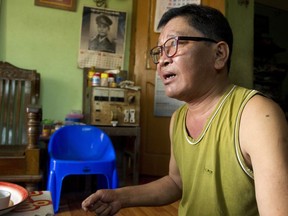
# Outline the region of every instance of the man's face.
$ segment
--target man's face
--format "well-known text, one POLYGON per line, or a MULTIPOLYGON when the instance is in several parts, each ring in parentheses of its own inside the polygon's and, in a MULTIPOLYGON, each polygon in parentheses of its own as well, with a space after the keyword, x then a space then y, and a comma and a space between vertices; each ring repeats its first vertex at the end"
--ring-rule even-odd
POLYGON ((105 24, 101 23, 100 22, 97 26, 98 30, 98 34, 103 37, 107 36, 109 30, 109 26, 105 24))
MULTIPOLYGON (((165 91, 167 96, 187 102, 197 99, 205 90, 205 86, 210 84, 213 80, 212 74, 214 71, 214 59, 213 44, 203 42, 187 41, 179 41, 177 53, 173 57, 169 58, 163 53, 157 65, 157 71, 162 80, 165 87, 165 91)), ((195 29, 188 25, 187 21, 182 17, 177 17, 170 20, 163 28, 159 37, 158 45, 162 45, 169 38, 177 36, 184 36, 203 37, 204 35, 195 29)))

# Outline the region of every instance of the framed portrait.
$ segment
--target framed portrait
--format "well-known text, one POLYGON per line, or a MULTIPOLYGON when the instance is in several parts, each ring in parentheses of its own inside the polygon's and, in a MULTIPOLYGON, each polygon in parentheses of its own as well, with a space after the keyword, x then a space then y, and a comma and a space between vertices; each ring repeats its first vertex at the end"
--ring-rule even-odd
POLYGON ((78 0, 35 0, 35 5, 40 6, 55 8, 65 10, 72 11, 76 11, 77 1, 78 0))
POLYGON ((94 7, 88 7, 84 6, 83 10, 81 32, 80 47, 78 60, 78 64, 80 68, 89 67, 94 66, 98 68, 112 69, 117 68, 123 68, 125 48, 126 28, 127 17, 126 12, 124 12, 94 7))

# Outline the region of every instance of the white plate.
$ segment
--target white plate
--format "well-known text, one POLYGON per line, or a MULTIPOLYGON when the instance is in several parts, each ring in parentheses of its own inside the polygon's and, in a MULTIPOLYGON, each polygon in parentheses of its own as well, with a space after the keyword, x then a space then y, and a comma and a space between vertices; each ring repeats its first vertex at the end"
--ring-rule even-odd
POLYGON ((5 190, 10 192, 11 194, 10 204, 9 207, 2 209, 0 209, 0 215, 2 215, 12 210, 17 206, 22 203, 27 199, 29 194, 27 190, 24 188, 16 184, 5 182, 0 182, 0 190, 5 190))

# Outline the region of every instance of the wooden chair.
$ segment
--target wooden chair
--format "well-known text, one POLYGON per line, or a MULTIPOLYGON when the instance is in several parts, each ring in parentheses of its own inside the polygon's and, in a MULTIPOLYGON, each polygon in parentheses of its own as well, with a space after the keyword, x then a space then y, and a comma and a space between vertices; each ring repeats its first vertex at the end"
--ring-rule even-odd
POLYGON ((40 154, 39 139, 41 128, 42 109, 38 104, 40 89, 40 74, 33 70, 22 69, 6 62, 0 62, 0 181, 5 181, 23 184, 29 191, 37 189, 38 185, 42 180, 43 177, 40 171, 40 154))

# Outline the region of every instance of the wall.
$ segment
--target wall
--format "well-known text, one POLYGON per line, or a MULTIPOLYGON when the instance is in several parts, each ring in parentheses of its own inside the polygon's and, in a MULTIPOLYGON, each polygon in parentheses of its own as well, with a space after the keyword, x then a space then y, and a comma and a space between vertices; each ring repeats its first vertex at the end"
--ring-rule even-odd
POLYGON ((248 88, 252 88, 253 86, 253 37, 254 33, 253 29, 254 15, 254 1, 249 1, 248 6, 238 4, 238 1, 228 0, 226 3, 226 16, 231 26, 234 36, 234 44, 233 48, 231 70, 230 77, 234 83, 248 88))
MULTIPOLYGON (((43 109, 43 118, 59 120, 64 120, 66 114, 73 110, 82 110, 82 69, 77 67, 78 52, 80 40, 80 33, 82 17, 82 10, 84 5, 93 7, 96 5, 93 0, 77 0, 77 8, 76 12, 37 6, 34 5, 34 0, 0 0, 0 60, 9 62, 21 68, 36 69, 41 75, 41 102, 43 109)), ((131 19, 133 0, 107 0, 108 4, 106 8, 127 12, 127 31, 125 47, 125 62, 124 69, 128 71, 129 63, 129 58, 131 26, 131 19)))
POLYGON ((288 11, 288 5, 286 0, 255 0, 255 3, 259 3, 267 6, 277 8, 279 9, 288 11))
MULTIPOLYGON (((285 65, 286 69, 287 71, 288 64, 288 29, 285 27, 283 27, 283 20, 284 22, 288 20, 288 6, 282 8, 278 6, 280 5, 275 4, 273 5, 255 4, 255 14, 262 15, 268 18, 269 19, 268 34, 272 39, 273 43, 278 46, 287 50, 280 52, 274 55, 273 62, 276 64, 281 64, 285 65)), ((286 100, 286 106, 288 105, 288 77, 286 74, 286 78, 283 80, 282 89, 282 94, 283 100, 286 100)), ((286 107, 286 112, 288 108, 286 107)))

